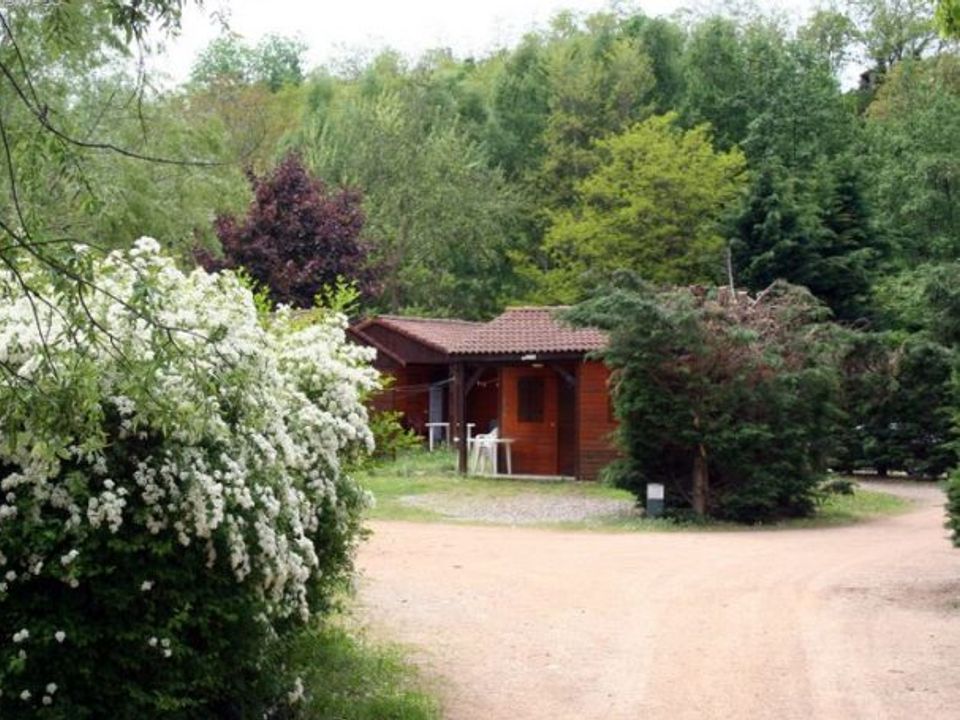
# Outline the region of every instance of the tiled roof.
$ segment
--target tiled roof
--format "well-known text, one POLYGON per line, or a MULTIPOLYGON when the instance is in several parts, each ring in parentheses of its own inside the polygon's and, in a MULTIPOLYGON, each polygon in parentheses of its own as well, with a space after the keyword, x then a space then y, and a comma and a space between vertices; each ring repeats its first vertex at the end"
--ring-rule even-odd
POLYGON ((460 320, 384 315, 379 315, 374 320, 385 326, 390 327, 431 347, 445 353, 450 353, 469 334, 484 326, 483 323, 460 320))
POLYGON ((516 307, 508 309, 498 317, 463 335, 451 349, 451 355, 484 355, 587 352, 604 348, 607 343, 607 335, 600 330, 589 328, 575 328, 559 319, 558 312, 567 309, 562 307, 516 307))
POLYGON ((518 355, 544 353, 583 353, 601 349, 607 345, 607 335, 598 329, 586 328, 575 328, 559 319, 558 314, 565 307, 515 307, 508 309, 498 317, 486 323, 459 320, 383 315, 373 317, 354 327, 355 334, 367 341, 366 328, 373 324, 389 328, 444 354, 459 356, 488 355, 518 355))

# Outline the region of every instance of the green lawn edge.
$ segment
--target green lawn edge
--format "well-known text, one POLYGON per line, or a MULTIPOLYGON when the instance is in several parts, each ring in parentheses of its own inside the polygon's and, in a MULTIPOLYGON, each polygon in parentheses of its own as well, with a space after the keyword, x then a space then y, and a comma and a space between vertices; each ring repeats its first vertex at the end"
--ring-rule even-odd
POLYGON ((741 531, 811 529, 851 525, 909 511, 914 502, 886 492, 857 488, 853 495, 830 494, 819 504, 815 515, 772 523, 752 525, 718 522, 695 523, 637 517, 610 516, 572 522, 508 523, 452 517, 439 512, 403 504, 400 498, 430 493, 453 494, 469 498, 504 497, 525 494, 557 494, 581 497, 633 500, 629 492, 593 482, 516 480, 505 478, 486 478, 458 475, 454 469, 454 457, 450 452, 412 453, 365 470, 358 475, 361 484, 374 495, 375 503, 367 512, 368 520, 423 522, 463 525, 533 528, 566 531, 624 532, 741 531))

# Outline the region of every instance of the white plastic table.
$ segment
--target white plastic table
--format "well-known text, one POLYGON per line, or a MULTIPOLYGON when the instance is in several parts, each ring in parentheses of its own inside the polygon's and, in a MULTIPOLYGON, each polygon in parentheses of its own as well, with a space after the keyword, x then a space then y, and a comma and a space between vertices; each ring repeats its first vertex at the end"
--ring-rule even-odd
MULTIPOLYGON (((434 452, 435 442, 435 435, 434 428, 440 428, 443 440, 449 443, 450 439, 450 422, 429 422, 424 425, 428 430, 428 447, 430 452, 434 452)), ((473 429, 476 423, 466 423, 467 433, 467 443, 469 448, 473 429)))
POLYGON ((442 439, 449 440, 450 424, 447 422, 429 422, 424 424, 428 431, 428 447, 430 452, 434 452, 435 440, 435 434, 434 429, 437 428, 441 429, 442 433, 442 439))

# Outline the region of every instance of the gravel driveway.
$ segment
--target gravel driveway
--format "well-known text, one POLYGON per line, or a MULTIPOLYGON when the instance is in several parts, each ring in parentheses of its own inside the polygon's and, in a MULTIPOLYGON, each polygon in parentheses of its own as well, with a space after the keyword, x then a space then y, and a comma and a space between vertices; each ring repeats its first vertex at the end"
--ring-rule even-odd
POLYGON ((428 493, 400 498, 399 502, 407 506, 434 511, 453 519, 515 525, 575 522, 620 516, 629 517, 638 514, 635 501, 604 498, 579 497, 568 495, 550 495, 527 493, 498 497, 470 497, 449 493, 428 493))
POLYGON ((538 529, 388 522, 371 523, 375 536, 361 549, 361 600, 366 618, 380 635, 409 645, 429 678, 435 679, 448 718, 455 720, 670 719, 889 719, 934 720, 960 717, 960 550, 953 550, 944 536, 941 491, 909 485, 918 507, 907 514, 850 527, 762 532, 572 533, 538 529))

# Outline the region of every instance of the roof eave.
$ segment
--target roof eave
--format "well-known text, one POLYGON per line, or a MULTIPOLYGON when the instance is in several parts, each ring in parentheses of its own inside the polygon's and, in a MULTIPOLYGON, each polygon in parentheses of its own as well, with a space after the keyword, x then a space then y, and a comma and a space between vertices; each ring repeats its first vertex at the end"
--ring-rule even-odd
POLYGON ((587 350, 547 351, 532 351, 504 353, 450 352, 450 362, 468 362, 481 363, 514 362, 520 363, 537 362, 548 360, 563 360, 580 359, 598 350, 600 348, 587 350))

